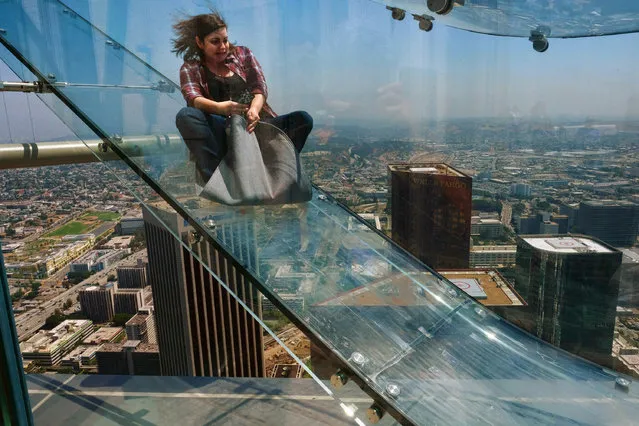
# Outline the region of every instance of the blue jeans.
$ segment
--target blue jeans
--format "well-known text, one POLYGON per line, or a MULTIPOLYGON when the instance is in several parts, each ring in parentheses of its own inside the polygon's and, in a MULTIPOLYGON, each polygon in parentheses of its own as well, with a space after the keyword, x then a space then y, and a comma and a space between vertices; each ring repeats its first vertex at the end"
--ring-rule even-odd
MULTIPOLYGON (((227 139, 225 130, 226 118, 222 116, 207 113, 192 107, 185 107, 179 111, 176 117, 176 125, 188 148, 196 159, 196 166, 204 182, 209 179, 227 152, 227 139)), ((306 111, 296 111, 275 118, 269 117, 262 120, 277 127, 286 133, 293 143, 297 151, 301 151, 313 127, 313 119, 306 111)))

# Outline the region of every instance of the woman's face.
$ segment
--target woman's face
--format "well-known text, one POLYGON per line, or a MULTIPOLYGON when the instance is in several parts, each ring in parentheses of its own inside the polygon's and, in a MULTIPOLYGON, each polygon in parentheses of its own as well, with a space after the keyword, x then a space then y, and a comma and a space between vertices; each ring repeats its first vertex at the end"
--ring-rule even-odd
POLYGON ((225 60, 229 52, 229 44, 227 30, 225 27, 206 35, 203 40, 196 36, 196 41, 199 48, 203 51, 205 59, 219 63, 225 60))

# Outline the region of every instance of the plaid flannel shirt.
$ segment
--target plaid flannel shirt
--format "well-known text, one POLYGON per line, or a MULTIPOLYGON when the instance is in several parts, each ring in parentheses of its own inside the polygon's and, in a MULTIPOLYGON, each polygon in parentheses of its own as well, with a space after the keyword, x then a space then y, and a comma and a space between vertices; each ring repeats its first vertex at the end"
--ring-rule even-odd
MULTIPOLYGON (((241 46, 236 46, 233 52, 228 55, 225 61, 225 65, 234 73, 240 76, 248 85, 252 94, 261 94, 267 97, 267 85, 260 65, 255 57, 248 47, 241 46)), ((182 93, 186 101, 188 106, 192 106, 196 97, 204 97, 208 99, 212 99, 209 92, 205 69, 203 63, 199 61, 190 61, 184 63, 180 70, 180 84, 182 93)), ((262 111, 270 116, 275 117, 276 115, 267 102, 265 102, 262 111)))

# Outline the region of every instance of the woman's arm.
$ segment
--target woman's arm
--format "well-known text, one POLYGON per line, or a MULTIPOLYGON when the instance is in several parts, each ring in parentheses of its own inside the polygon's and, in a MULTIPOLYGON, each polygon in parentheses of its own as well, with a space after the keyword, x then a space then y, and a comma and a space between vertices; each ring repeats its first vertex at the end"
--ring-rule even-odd
POLYGON ((247 119, 248 123, 247 130, 249 133, 253 132, 259 121, 260 117, 259 115, 265 101, 265 96, 261 94, 255 94, 252 101, 250 106, 247 112, 247 119))
POLYGON ((250 110, 254 110, 259 114, 264 104, 266 99, 264 95, 257 93, 259 94, 254 94, 254 96, 249 108, 250 110))
POLYGON ((243 63, 246 72, 248 88, 254 96, 247 114, 248 125, 247 130, 250 134, 255 128, 260 118, 260 113, 266 101, 268 91, 265 78, 261 66, 249 48, 243 48, 243 53, 245 56, 243 63))
POLYGON ((242 114, 247 113, 249 109, 248 105, 230 101, 218 102, 202 97, 196 97, 193 102, 193 106, 209 114, 213 114, 225 116, 229 116, 235 114, 242 114))
POLYGON ((247 78, 247 82, 249 89, 253 95, 263 95, 262 99, 258 100, 260 109, 260 111, 268 95, 268 91, 265 78, 261 66, 249 48, 243 47, 243 56, 244 54, 243 66, 245 70, 247 78))

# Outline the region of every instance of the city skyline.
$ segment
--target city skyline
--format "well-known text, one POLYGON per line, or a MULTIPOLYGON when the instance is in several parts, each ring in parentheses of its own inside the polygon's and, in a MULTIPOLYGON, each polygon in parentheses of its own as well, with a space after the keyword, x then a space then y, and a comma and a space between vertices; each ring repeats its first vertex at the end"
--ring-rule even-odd
MULTIPOLYGON (((234 40, 249 45, 263 63, 276 111, 305 108, 315 116, 315 130, 300 156, 314 185, 312 199, 302 204, 226 207, 194 195, 194 159, 168 149, 147 150, 141 145, 129 151, 126 137, 138 135, 172 133, 174 110, 182 106, 180 93, 155 92, 167 86, 119 45, 118 41, 174 79, 179 62, 166 48, 176 7, 169 1, 65 0, 81 17, 56 0, 0 2, 1 38, 6 34, 44 73, 58 76, 57 81, 148 85, 97 90, 66 86, 71 101, 109 137, 122 136, 122 149, 135 173, 125 163, 112 168, 102 163, 20 168, 24 164, 4 156, 0 166, 0 293, 3 305, 9 306, 2 331, 4 347, 15 347, 15 365, 9 367, 12 384, 24 373, 39 392, 48 376, 58 381, 46 397, 31 398, 33 412, 41 417, 48 404, 52 423, 104 417, 121 422, 185 423, 240 418, 238 410, 249 393, 260 413, 259 405, 275 397, 279 420, 290 423, 288 410, 278 402, 291 399, 316 422, 336 400, 351 422, 375 424, 384 414, 402 423, 630 423, 636 410, 632 381, 639 377, 639 84, 631 76, 639 61, 631 56, 633 43, 618 45, 622 36, 605 40, 553 40, 546 55, 532 51, 529 40, 487 37, 436 25, 430 34, 420 32, 410 15, 402 22, 393 21, 383 6, 368 0, 222 0, 215 3, 226 14, 234 40), (312 413, 315 395, 295 388, 302 382, 322 389, 324 407, 312 413), (85 391, 69 394, 74 379, 63 374, 81 374, 85 391), (104 38, 81 20, 83 15, 112 38, 104 38), (181 389, 169 389, 170 376, 180 375, 181 389), (284 393, 274 379, 294 378, 284 393), (140 388, 134 375, 150 375, 140 388), (369 395, 361 400, 351 391, 359 388, 369 395), (47 39, 47 44, 29 45, 29 40, 47 39), (585 45, 602 55, 587 55, 585 45), (125 181, 126 173, 144 178, 125 181), (168 393, 183 397, 174 404, 168 393)), ((4 130, 13 141, 72 138, 52 114, 39 120, 36 96, 6 94, 23 103, 19 109, 0 93, 0 142, 4 130)), ((569 7, 573 0, 547 0, 534 4, 545 9, 569 7)), ((565 11, 571 16, 603 0, 580 0, 580 6, 565 11)), ((202 11, 210 0, 188 2, 183 12, 202 11)), ((78 119, 58 108, 80 136, 91 136, 74 122, 78 119)), ((471 0, 485 12, 494 0, 471 0)), ((45 152, 32 145, 35 160, 42 163, 45 152)), ((74 156, 60 156, 62 161, 77 162, 74 156)))
MULTIPOLYGON (((410 20, 394 21, 384 7, 369 0, 323 1, 223 1, 216 4, 228 21, 231 39, 252 49, 262 64, 270 87, 269 102, 280 112, 296 109, 308 110, 318 123, 329 123, 333 120, 404 120, 416 127, 421 121, 469 117, 556 117, 564 115, 639 119, 639 84, 631 74, 637 63, 630 51, 639 39, 637 34, 582 39, 551 40, 551 47, 544 55, 534 52, 526 39, 497 37, 471 33, 436 24, 432 32, 424 33, 410 20)), ((170 52, 171 25, 179 12, 173 3, 159 1, 150 8, 147 1, 98 3, 71 1, 69 5, 176 83, 181 61, 170 52), (157 32, 146 31, 141 20, 153 22, 157 32)), ((32 95, 3 93, 0 105, 0 122, 6 121, 8 126, 0 126, 0 143, 9 141, 22 142, 70 137, 72 133, 32 95), (35 123, 31 124, 29 115, 33 115, 35 123)), ((205 7, 188 3, 181 8, 186 13, 205 13, 205 7)), ((0 64, 0 78, 10 80, 14 77, 5 64, 0 64)))

